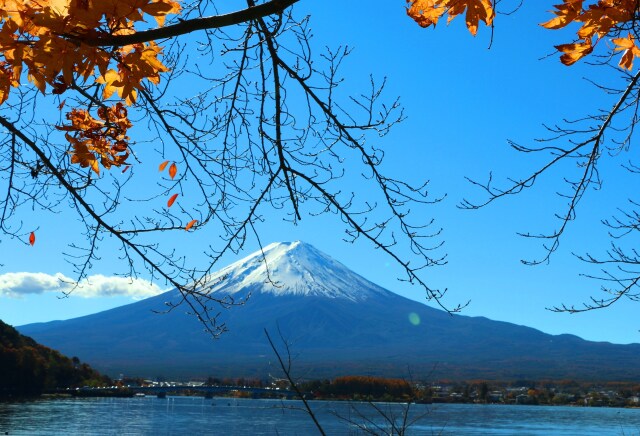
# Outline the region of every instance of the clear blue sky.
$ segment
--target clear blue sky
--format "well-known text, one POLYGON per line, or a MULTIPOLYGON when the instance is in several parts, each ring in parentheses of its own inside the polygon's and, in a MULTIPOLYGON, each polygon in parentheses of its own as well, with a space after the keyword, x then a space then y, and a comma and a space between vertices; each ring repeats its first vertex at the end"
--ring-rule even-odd
MULTIPOLYGON (((526 2, 516 14, 497 17, 490 50, 490 30, 482 26, 475 39, 467 32, 460 16, 447 27, 443 21, 436 30, 419 28, 405 14, 405 1, 342 2, 329 8, 327 3, 303 0, 295 7, 300 14, 310 13, 316 47, 346 45, 355 49, 344 66, 345 86, 362 84, 371 75, 388 78, 387 96, 400 96, 408 118, 378 143, 387 151, 385 170, 413 181, 429 179, 434 194, 448 194, 445 201, 426 210, 444 230, 442 253, 448 255, 448 265, 431 269, 424 275, 432 286, 450 289, 444 302, 451 305, 472 300, 462 314, 485 317, 533 327, 552 334, 572 333, 587 339, 620 343, 640 342, 638 305, 624 301, 609 309, 576 315, 550 313, 545 307, 566 303, 578 304, 598 294, 598 283, 578 276, 587 270, 571 253, 603 252, 607 245, 606 230, 599 224, 633 193, 632 185, 615 164, 603 167, 604 189, 588 193, 551 264, 534 267, 522 266, 520 259, 531 259, 542 254, 541 242, 517 237, 516 232, 545 232, 555 227, 554 214, 562 203, 555 193, 561 186, 564 166, 546 176, 534 190, 475 212, 456 208, 461 198, 480 199, 482 194, 464 180, 465 175, 483 181, 491 170, 498 180, 523 175, 541 161, 513 152, 507 145, 508 138, 525 145, 546 134, 543 126, 613 106, 615 97, 600 92, 583 78, 615 81, 619 76, 615 70, 587 68, 584 63, 568 68, 560 64, 552 45, 571 41, 571 33, 543 30, 538 24, 549 19, 552 2, 526 2)), ((402 274, 397 265, 363 241, 353 245, 342 243, 343 228, 336 216, 306 217, 294 228, 274 213, 259 229, 263 243, 301 239, 319 248, 368 279, 402 295, 423 301, 422 290, 397 280, 402 274)), ((0 288, 0 318, 13 325, 75 317, 131 302, 140 296, 83 297, 79 294, 60 300, 58 292, 10 294, 0 288)), ((28 272, 73 277, 73 272, 60 254, 65 250, 65 215, 41 217, 37 243, 33 248, 8 239, 0 243, 0 287, 6 274, 28 272)), ((114 275, 117 254, 102 250, 102 259, 91 274, 114 275)), ((197 237, 217 240, 215 233, 202 231, 197 237)), ((240 257, 257 249, 256 243, 248 244, 240 257)), ((220 267, 237 259, 227 256, 220 267)), ((109 293, 106 284, 100 292, 109 293)))

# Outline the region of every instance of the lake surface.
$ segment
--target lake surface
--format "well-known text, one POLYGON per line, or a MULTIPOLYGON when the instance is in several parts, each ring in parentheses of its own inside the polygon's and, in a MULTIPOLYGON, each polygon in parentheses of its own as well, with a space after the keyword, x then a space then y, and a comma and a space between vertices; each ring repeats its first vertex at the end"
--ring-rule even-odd
MULTIPOLYGON (((94 398, 43 400, 25 403, 0 404, 0 434, 19 435, 171 435, 175 434, 246 435, 295 435, 318 434, 312 421, 302 409, 301 401, 293 401, 187 397, 169 397, 165 399, 146 397, 142 398, 94 398)), ((406 434, 419 435, 590 435, 640 435, 640 409, 486 405, 413 405, 409 406, 408 422, 413 423, 406 434)), ((384 415, 400 425, 407 405, 383 403, 376 404, 323 401, 314 401, 310 404, 327 435, 354 435, 365 434, 364 427, 380 434, 388 433, 391 427, 384 415)))

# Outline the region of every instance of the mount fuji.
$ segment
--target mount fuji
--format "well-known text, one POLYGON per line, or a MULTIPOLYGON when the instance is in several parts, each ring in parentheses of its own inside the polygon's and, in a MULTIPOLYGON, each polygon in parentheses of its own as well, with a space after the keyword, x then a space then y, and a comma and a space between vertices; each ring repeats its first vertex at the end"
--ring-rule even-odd
POLYGON ((299 241, 288 243, 272 243, 261 250, 220 270, 208 279, 208 283, 216 283, 210 287, 212 293, 223 295, 246 295, 248 291, 270 294, 274 296, 294 296, 317 297, 346 300, 354 302, 365 302, 370 298, 382 296, 390 296, 392 293, 370 282, 312 246, 299 241))
POLYGON ((161 315, 154 312, 163 310, 167 301, 179 302, 179 292, 172 291, 128 305, 80 318, 20 326, 19 331, 50 347, 74 356, 111 375, 122 373, 147 377, 255 376, 260 377, 279 372, 264 333, 266 327, 278 344, 280 335, 289 345, 295 374, 310 378, 328 377, 351 374, 394 376, 407 376, 409 369, 413 377, 463 379, 558 379, 637 380, 640 376, 637 360, 640 355, 640 344, 624 345, 586 341, 574 335, 550 335, 531 328, 485 318, 452 315, 390 292, 370 282, 307 243, 273 243, 257 252, 224 268, 209 278, 210 291, 218 296, 249 297, 245 305, 222 312, 221 317, 230 330, 215 341, 205 334, 195 318, 177 310, 161 315))

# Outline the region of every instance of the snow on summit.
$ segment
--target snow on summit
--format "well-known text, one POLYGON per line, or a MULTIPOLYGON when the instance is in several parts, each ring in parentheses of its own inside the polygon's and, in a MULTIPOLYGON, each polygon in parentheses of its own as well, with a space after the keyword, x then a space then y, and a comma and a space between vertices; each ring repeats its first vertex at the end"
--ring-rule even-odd
POLYGON ((332 298, 343 298, 355 301, 365 300, 374 295, 387 295, 389 292, 365 279, 309 244, 300 241, 269 244, 260 250, 222 269, 208 279, 210 292, 218 292, 230 295, 240 292, 253 292, 270 293, 276 295, 322 296, 332 298))

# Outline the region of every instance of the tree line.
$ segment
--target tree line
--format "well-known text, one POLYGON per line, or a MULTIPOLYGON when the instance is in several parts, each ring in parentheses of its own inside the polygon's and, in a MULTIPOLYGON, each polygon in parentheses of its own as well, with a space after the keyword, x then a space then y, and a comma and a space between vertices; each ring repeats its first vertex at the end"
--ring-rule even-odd
POLYGON ((54 350, 39 344, 31 338, 22 335, 14 328, 1 321, 0 323, 0 399, 40 396, 43 392, 87 386, 100 386, 111 385, 111 380, 107 377, 100 374, 85 363, 81 363, 77 357, 69 358, 54 350))

